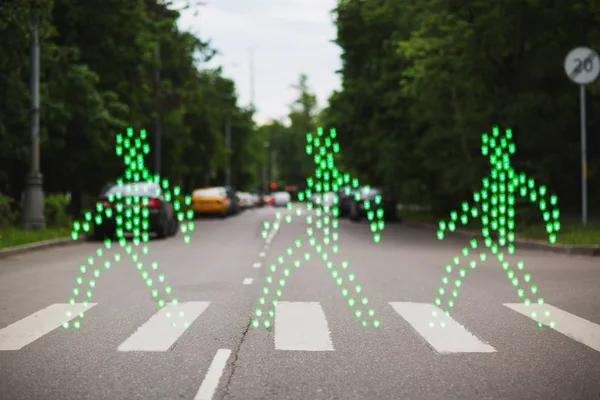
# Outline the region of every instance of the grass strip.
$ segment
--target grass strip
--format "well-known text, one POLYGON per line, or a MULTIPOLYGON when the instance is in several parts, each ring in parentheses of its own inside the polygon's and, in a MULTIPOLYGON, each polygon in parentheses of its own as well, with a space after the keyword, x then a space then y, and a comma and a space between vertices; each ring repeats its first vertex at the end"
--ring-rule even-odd
MULTIPOLYGON (((557 236, 557 244, 570 245, 600 245, 600 224, 589 224, 585 227, 580 224, 572 222, 561 223, 561 229, 557 236)), ((548 236, 545 230, 545 224, 542 221, 528 225, 517 224, 515 233, 518 238, 531 239, 544 241, 548 241, 548 236)), ((437 225, 441 219, 428 212, 406 211, 398 213, 405 220, 431 223, 437 225)), ((478 230, 480 227, 480 221, 470 221, 470 223, 463 227, 460 223, 458 229, 478 230)), ((446 216, 445 221, 449 220, 446 216)))
POLYGON ((0 228, 0 249, 6 249, 6 248, 18 246, 55 239, 66 238, 71 236, 71 228, 49 228, 38 230, 30 230, 14 227, 8 228, 0 228))

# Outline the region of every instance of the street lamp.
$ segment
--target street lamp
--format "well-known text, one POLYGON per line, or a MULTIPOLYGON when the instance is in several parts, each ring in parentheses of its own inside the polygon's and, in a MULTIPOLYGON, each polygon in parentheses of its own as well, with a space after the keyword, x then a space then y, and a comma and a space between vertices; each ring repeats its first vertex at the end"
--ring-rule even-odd
POLYGON ((40 171, 40 158, 39 141, 40 119, 40 102, 39 98, 40 62, 39 27, 39 19, 37 7, 37 2, 33 1, 31 9, 32 14, 31 19, 31 58, 30 62, 31 68, 30 82, 31 98, 31 168, 26 180, 26 185, 24 193, 24 199, 23 218, 22 223, 24 228, 29 229, 45 229, 44 205, 43 176, 40 171))
POLYGON ((267 158, 266 162, 264 162, 262 170, 263 184, 263 192, 265 195, 268 191, 268 189, 270 174, 268 173, 269 159, 269 151, 270 143, 267 139, 264 143, 265 152, 267 153, 267 158))
POLYGON ((225 172, 225 184, 227 187, 231 187, 231 152, 232 148, 231 137, 231 118, 228 112, 225 128, 225 137, 226 147, 228 152, 227 157, 227 162, 225 172))

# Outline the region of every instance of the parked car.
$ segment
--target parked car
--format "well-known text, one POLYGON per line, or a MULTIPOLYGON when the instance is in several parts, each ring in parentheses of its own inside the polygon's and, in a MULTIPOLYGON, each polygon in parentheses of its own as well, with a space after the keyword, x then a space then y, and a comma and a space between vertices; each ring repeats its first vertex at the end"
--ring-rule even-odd
POLYGON ((267 204, 268 196, 265 195, 261 193, 260 193, 256 195, 257 197, 257 206, 259 207, 263 207, 267 204))
POLYGON ((241 212, 242 210, 239 197, 237 193, 238 193, 236 189, 230 186, 224 186, 224 190, 225 189, 227 194, 227 198, 229 199, 232 206, 233 214, 237 214, 241 212))
POLYGON ((291 195, 287 192, 273 192, 269 197, 269 204, 276 207, 285 207, 289 203, 292 201, 291 195))
POLYGON ((255 207, 257 202, 256 197, 254 194, 246 192, 238 192, 238 196, 240 199, 240 206, 244 209, 252 208, 255 207))
MULTIPOLYGON (((160 238, 164 238, 168 236, 175 236, 179 229, 179 222, 172 203, 166 201, 159 184, 150 182, 128 182, 120 184, 110 184, 106 186, 98 197, 98 202, 105 209, 115 209, 118 203, 123 204, 123 211, 139 206, 147 209, 149 213, 148 218, 149 227, 148 231, 155 234, 160 238)), ((93 236, 95 240, 100 240, 114 237, 117 232, 118 226, 117 221, 114 216, 111 218, 104 217, 100 224, 94 224, 93 236)), ((122 229, 129 232, 133 229, 123 225, 122 229)))
POLYGON ((344 217, 349 216, 352 203, 353 203, 355 194, 357 190, 356 188, 352 188, 349 184, 339 189, 338 193, 339 199, 339 217, 344 217))
POLYGON ((335 198, 338 195, 334 192, 327 192, 323 193, 314 193, 311 197, 311 199, 310 199, 314 206, 319 207, 326 207, 324 206, 332 207, 334 206, 335 198))
POLYGON ((247 194, 243 192, 238 191, 237 194, 237 196, 239 200, 240 207, 243 211, 244 210, 247 208, 248 208, 248 201, 247 194))
POLYGON ((376 210, 382 208, 384 213, 384 219, 391 221, 397 220, 397 201, 390 191, 382 188, 362 187, 357 192, 359 195, 359 199, 353 198, 351 205, 349 218, 353 221, 359 221, 363 218, 366 218, 368 211, 372 210, 376 212, 376 210), (380 197, 381 201, 379 205, 376 204, 376 197, 380 197), (366 209, 365 205, 368 200, 369 202, 369 210, 366 209))
POLYGON ((260 195, 257 193, 253 193, 251 194, 253 199, 254 207, 258 207, 261 206, 261 195, 260 195))
POLYGON ((196 215, 219 215, 224 218, 228 216, 239 212, 239 204, 234 192, 224 187, 213 187, 209 188, 204 188, 193 191, 191 208, 196 215))

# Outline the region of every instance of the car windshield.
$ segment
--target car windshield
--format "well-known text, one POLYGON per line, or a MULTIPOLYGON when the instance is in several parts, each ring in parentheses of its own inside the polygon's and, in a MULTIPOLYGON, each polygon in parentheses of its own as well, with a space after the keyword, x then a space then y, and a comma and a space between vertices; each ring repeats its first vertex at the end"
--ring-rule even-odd
POLYGON ((324 205, 330 205, 334 203, 336 196, 338 196, 336 193, 332 192, 326 192, 324 193, 320 193, 313 195, 314 199, 313 201, 315 201, 324 205))
POLYGON ((199 197, 220 197, 225 196, 226 192, 224 188, 209 188, 207 189, 201 189, 194 192, 193 195, 199 197))
POLYGON ((360 190, 360 196, 363 197, 370 197, 378 195, 387 195, 387 192, 381 189, 382 188, 371 187, 365 188, 367 187, 362 187, 360 190))
POLYGON ((127 183, 129 184, 118 185, 114 185, 104 192, 104 197, 115 196, 119 194, 123 197, 132 197, 136 196, 145 197, 156 197, 160 196, 161 192, 160 188, 157 184, 153 183, 127 183))
POLYGON ((345 186, 339 189, 339 195, 344 195, 349 196, 355 193, 356 191, 356 189, 351 187, 352 186, 345 186))
POLYGON ((365 187, 361 188, 361 194, 381 194, 382 192, 382 190, 378 188, 374 187, 365 187))
POLYGON ((326 192, 324 193, 316 193, 312 196, 327 199, 331 199, 335 197, 336 195, 336 193, 332 192, 326 192))

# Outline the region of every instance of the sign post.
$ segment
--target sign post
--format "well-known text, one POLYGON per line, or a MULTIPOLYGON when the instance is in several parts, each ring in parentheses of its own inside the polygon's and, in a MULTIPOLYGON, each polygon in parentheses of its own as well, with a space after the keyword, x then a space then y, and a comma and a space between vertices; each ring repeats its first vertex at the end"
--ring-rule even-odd
POLYGON ((587 189, 587 151, 586 98, 585 85, 589 84, 596 80, 600 72, 600 60, 598 54, 592 49, 585 47, 577 47, 570 51, 565 59, 564 64, 565 71, 567 75, 572 81, 580 86, 580 103, 581 147, 582 169, 582 176, 581 180, 582 186, 582 221, 583 225, 587 225, 588 219, 587 189))

